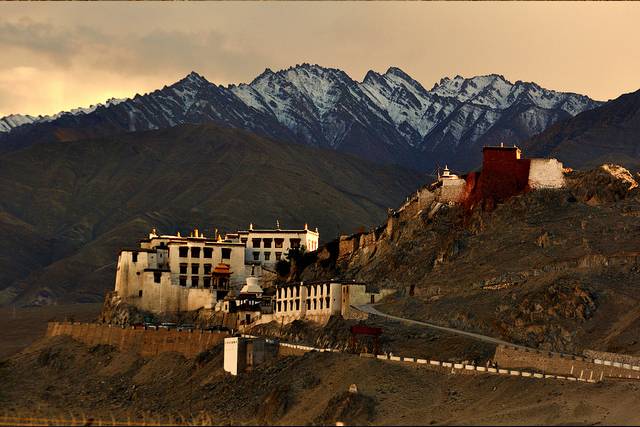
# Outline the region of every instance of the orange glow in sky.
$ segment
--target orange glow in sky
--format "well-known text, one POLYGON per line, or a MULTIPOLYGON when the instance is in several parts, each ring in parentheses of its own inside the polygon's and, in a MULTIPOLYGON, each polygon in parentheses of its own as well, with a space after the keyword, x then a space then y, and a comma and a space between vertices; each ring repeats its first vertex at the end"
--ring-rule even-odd
POLYGON ((274 70, 305 62, 340 68, 359 81, 370 68, 380 72, 397 65, 429 89, 443 77, 498 73, 510 80, 534 81, 546 88, 585 94, 602 101, 639 89, 640 51, 640 3, 623 3, 457 2, 429 3, 416 2, 346 3, 321 2, 155 3, 136 2, 94 3, 6 3, 0 3, 0 116, 12 113, 47 114, 104 101, 111 97, 129 97, 169 85, 193 70, 217 84, 248 82, 268 67, 274 70))

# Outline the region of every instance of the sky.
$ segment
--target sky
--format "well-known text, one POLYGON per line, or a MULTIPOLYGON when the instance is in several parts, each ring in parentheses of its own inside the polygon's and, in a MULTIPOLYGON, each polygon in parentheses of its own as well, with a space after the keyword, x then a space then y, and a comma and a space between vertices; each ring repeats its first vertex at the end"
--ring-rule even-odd
POLYGON ((169 85, 194 70, 216 84, 249 82, 266 68, 277 70, 305 62, 342 69, 358 81, 371 69, 384 73, 390 66, 398 66, 429 89, 442 78, 497 73, 512 81, 533 81, 546 88, 585 94, 597 100, 607 100, 640 88, 640 2, 581 2, 577 3, 505 2, 308 2, 105 2, 0 2, 0 117, 11 113, 48 114, 118 98, 129 97, 169 85))

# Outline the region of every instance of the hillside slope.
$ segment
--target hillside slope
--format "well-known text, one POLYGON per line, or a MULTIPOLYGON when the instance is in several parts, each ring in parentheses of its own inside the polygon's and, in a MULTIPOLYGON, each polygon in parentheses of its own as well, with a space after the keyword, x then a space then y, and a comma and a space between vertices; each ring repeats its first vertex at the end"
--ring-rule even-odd
POLYGON ((331 151, 271 141, 247 132, 209 125, 184 125, 169 129, 129 134, 100 139, 35 145, 0 157, 0 228, 4 236, 0 251, 0 302, 6 303, 17 297, 20 302, 97 301, 113 284, 115 263, 119 249, 133 246, 154 227, 163 232, 187 232, 196 226, 211 236, 216 228, 228 231, 253 224, 270 228, 278 219, 283 226, 302 227, 305 222, 320 229, 321 239, 332 239, 338 231, 346 232, 377 223, 384 218, 386 208, 396 204, 419 183, 420 177, 415 173, 392 167, 377 166, 331 151))
POLYGON ((559 122, 540 134, 524 142, 523 146, 530 155, 540 155, 556 157, 573 167, 579 168, 592 167, 604 163, 611 162, 623 165, 634 170, 640 170, 640 91, 622 95, 622 96, 599 107, 582 113, 568 120, 559 122))
POLYGON ((613 166, 604 166, 595 170, 570 173, 566 189, 536 191, 512 198, 489 212, 476 210, 470 213, 459 207, 434 204, 424 207, 408 205, 398 216, 391 216, 385 225, 369 233, 341 240, 340 249, 334 241, 318 254, 318 260, 303 271, 302 278, 342 276, 366 281, 380 287, 400 288, 400 297, 379 309, 399 316, 438 323, 535 347, 576 352, 587 348, 640 354, 640 292, 637 287, 640 277, 640 191, 633 177, 624 169, 613 166))

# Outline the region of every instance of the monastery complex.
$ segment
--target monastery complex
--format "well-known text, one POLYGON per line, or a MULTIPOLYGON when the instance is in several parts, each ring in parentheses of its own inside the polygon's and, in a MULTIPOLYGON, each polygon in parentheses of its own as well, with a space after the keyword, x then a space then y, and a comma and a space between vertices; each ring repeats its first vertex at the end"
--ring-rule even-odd
MULTIPOLYGON (((115 297, 147 313, 162 314, 203 310, 235 315, 236 325, 255 325, 276 320, 283 324, 302 318, 324 324, 333 314, 349 318, 352 314, 351 307, 375 302, 392 291, 371 292, 365 284, 333 279, 314 282, 289 283, 262 288, 259 282, 267 276, 275 277, 276 262, 287 259, 291 250, 317 251, 319 243, 319 232, 305 225, 302 229, 281 229, 278 221, 275 229, 255 229, 251 224, 248 229, 207 238, 197 228, 187 237, 176 235, 160 235, 154 230, 134 249, 121 250, 118 258, 115 285, 115 297)), ((564 187, 564 168, 557 159, 525 159, 518 147, 500 146, 484 147, 482 169, 462 176, 455 175, 446 167, 436 182, 420 189, 397 210, 390 211, 387 225, 373 232, 340 237, 338 259, 347 259, 357 253, 366 254, 382 236, 391 234, 399 216, 413 216, 428 208, 431 214, 444 204, 458 204, 468 208, 481 204, 490 206, 515 195, 534 190, 564 187)))

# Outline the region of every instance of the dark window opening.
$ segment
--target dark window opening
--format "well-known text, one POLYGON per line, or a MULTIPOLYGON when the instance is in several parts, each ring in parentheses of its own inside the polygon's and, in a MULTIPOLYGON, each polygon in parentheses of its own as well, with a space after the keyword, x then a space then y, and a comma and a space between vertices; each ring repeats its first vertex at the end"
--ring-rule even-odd
POLYGON ((136 263, 138 259, 138 252, 133 252, 132 255, 132 262, 136 263))
POLYGON ((258 261, 260 256, 260 252, 253 252, 253 259, 256 261, 258 261))
POLYGON ((246 244, 248 239, 246 238, 241 238, 240 241, 241 239, 241 243, 246 244))
POLYGON ((187 277, 185 276, 180 276, 179 278, 179 282, 180 286, 186 287, 187 281, 187 277))
POLYGON ((266 252, 265 251, 264 256, 265 261, 269 261, 270 259, 271 252, 270 254, 270 252, 266 252))
POLYGON ((211 274, 212 264, 204 264, 204 274, 211 274))
POLYGON ((299 300, 296 300, 295 303, 295 309, 298 310, 300 309, 300 304, 299 300))
POLYGON ((282 305, 281 302, 278 302, 277 305, 277 311, 280 312, 282 307, 280 306, 282 305))
POLYGON ((311 309, 311 301, 312 300, 308 299, 306 301, 306 309, 309 310, 311 309))
POLYGON ((272 239, 268 238, 270 239, 264 238, 263 241, 264 248, 271 248, 272 243, 272 239))
POLYGON ((203 252, 204 258, 212 258, 213 250, 213 248, 204 247, 203 252))
POLYGON ((330 306, 330 297, 326 297, 325 300, 325 308, 327 308, 327 310, 330 306))
POLYGON ((184 246, 180 246, 182 247, 179 247, 179 255, 181 258, 185 258, 188 257, 188 247, 184 246))
POLYGON ((275 252, 275 259, 277 260, 281 260, 282 252, 275 252))
POLYGON ((187 270, 188 266, 187 264, 180 264, 180 274, 187 274, 187 270))
POLYGON ((191 279, 191 287, 198 287, 199 281, 199 277, 197 276, 192 276, 191 279))
POLYGON ((199 275, 199 264, 191 264, 191 274, 197 275, 198 273, 199 275))
POLYGON ((291 239, 290 240, 290 247, 296 249, 294 248, 299 248, 300 246, 301 239, 293 238, 291 239))
POLYGON ((222 254, 222 259, 230 259, 231 257, 231 249, 229 248, 222 248, 221 252, 222 254))
POLYGON ((274 239, 275 244, 275 248, 281 248, 283 247, 283 243, 284 239, 280 238, 275 238, 277 239, 274 239))
POLYGON ((260 244, 261 240, 260 238, 256 238, 252 239, 252 247, 255 248, 260 248, 260 244))
POLYGON ((194 258, 199 258, 200 256, 200 247, 192 247, 191 250, 191 256, 194 258))
POLYGON ((142 297, 143 293, 142 289, 141 291, 140 289, 138 295, 140 297, 142 297))
POLYGON ((211 284, 211 277, 205 277, 203 280, 203 284, 204 288, 210 288, 211 284))
POLYGON ((156 283, 160 283, 161 281, 161 273, 159 272, 154 272, 154 282, 156 283))

